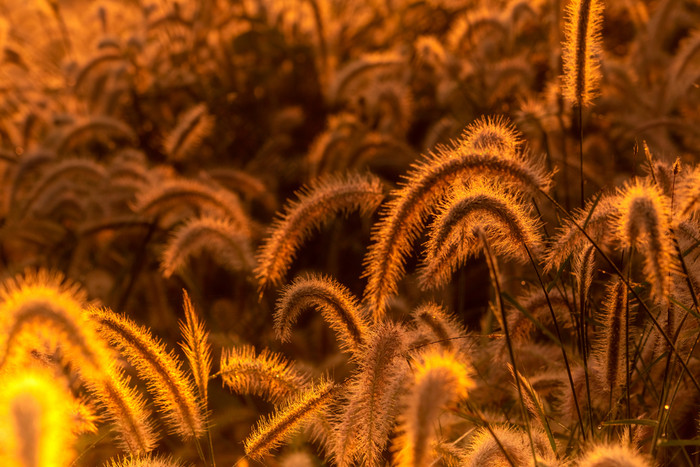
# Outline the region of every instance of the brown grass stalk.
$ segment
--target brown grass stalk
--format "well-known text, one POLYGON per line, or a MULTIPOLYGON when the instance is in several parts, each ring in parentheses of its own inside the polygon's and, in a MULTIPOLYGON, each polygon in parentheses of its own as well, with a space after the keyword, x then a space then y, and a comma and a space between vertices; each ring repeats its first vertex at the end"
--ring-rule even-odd
POLYGON ((274 321, 274 327, 277 337, 284 342, 288 341, 291 336, 291 327, 296 321, 300 313, 306 309, 312 307, 318 309, 330 326, 337 334, 341 348, 349 351, 357 357, 361 354, 363 346, 366 342, 369 329, 362 311, 359 306, 357 300, 349 290, 331 278, 313 275, 305 275, 298 278, 284 290, 276 305, 274 321))
POLYGON ((298 192, 296 200, 288 203, 269 229, 267 238, 259 249, 256 273, 261 294, 267 285, 279 283, 283 278, 297 251, 304 241, 317 229, 328 223, 340 213, 358 210, 364 215, 370 214, 379 204, 384 197, 382 184, 377 177, 353 174, 345 176, 329 176, 318 179, 298 192))

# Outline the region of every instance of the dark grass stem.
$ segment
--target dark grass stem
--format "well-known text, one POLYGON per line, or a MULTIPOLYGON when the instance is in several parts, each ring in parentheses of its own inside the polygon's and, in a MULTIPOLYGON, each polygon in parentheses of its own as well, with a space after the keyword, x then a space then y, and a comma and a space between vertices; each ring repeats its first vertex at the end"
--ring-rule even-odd
MULTIPOLYGON (((529 259, 537 276, 538 280, 546 299, 554 326, 558 341, 559 340, 565 366, 571 389, 578 420, 584 443, 586 440, 586 434, 580 409, 576 393, 571 370, 567 354, 563 343, 560 329, 557 318, 550 300, 549 294, 543 281, 537 265, 528 246, 524 242, 523 244, 529 259)), ((591 430, 593 429, 591 424, 591 430)))
POLYGON ((534 465, 538 465, 537 456, 534 445, 529 421, 528 412, 525 405, 520 379, 518 376, 518 371, 510 337, 505 307, 502 299, 498 267, 487 240, 482 231, 479 235, 484 248, 484 252, 495 291, 496 301, 501 314, 503 327, 506 343, 514 373, 516 385, 520 401, 520 407, 527 432, 533 457, 534 465))
MULTIPOLYGON (((627 289, 634 297, 652 322, 654 326, 659 332, 669 346, 672 352, 677 356, 688 376, 696 389, 700 392, 700 384, 695 377, 690 371, 686 362, 682 359, 676 347, 671 339, 660 324, 647 305, 632 286, 620 269, 613 261, 579 224, 572 219, 572 224, 581 231, 588 240, 592 244, 614 271, 617 276, 623 281, 627 289)), ((548 194, 542 190, 539 191, 556 206, 555 207, 565 213, 567 213, 562 206, 548 194)))
POLYGON ((582 109, 583 107, 580 103, 577 105, 578 109, 579 137, 579 151, 580 173, 580 203, 582 210, 585 206, 584 181, 583 156, 583 130, 582 109))

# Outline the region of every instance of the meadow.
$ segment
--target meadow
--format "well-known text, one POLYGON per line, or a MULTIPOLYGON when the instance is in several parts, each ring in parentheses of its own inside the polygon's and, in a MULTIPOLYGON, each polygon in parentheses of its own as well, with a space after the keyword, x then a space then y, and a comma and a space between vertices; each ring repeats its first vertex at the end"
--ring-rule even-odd
POLYGON ((231 466, 525 466, 638 467, 700 465, 700 4, 693 0, 6 0, 0 9, 0 465, 140 467, 231 466))

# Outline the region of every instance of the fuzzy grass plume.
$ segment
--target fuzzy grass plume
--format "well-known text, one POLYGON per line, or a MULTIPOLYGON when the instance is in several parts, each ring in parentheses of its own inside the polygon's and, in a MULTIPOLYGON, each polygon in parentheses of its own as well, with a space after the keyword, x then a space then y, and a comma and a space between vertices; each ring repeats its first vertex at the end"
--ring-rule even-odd
POLYGON ((328 223, 340 213, 359 210, 364 216, 374 211, 384 197, 382 183, 375 176, 351 174, 344 176, 332 175, 317 179, 298 193, 297 200, 288 202, 283 211, 269 229, 268 236, 259 250, 256 274, 261 292, 270 284, 277 284, 282 280, 295 256, 297 250, 313 231, 328 223))
POLYGON ((167 351, 162 343, 152 337, 147 328, 138 325, 128 318, 106 309, 92 308, 90 312, 93 320, 99 324, 101 335, 120 348, 129 361, 136 367, 140 377, 148 383, 150 392, 154 395, 156 403, 164 412, 165 420, 173 432, 177 433, 184 441, 200 437, 204 431, 203 415, 191 381, 182 371, 179 362, 173 353, 167 351))
POLYGON ((598 59, 602 40, 601 35, 603 4, 601 0, 572 0, 567 8, 566 39, 563 48, 564 70, 564 95, 568 101, 582 107, 590 105, 598 90, 600 75, 598 59))
POLYGON ((432 349, 419 356, 413 368, 413 380, 405 400, 405 406, 400 417, 398 430, 400 434, 394 441, 394 449, 396 453, 396 464, 402 467, 429 465, 435 456, 432 451, 432 444, 435 437, 434 431, 442 411, 458 402, 467 396, 467 391, 475 385, 470 376, 472 370, 451 353, 432 349))
POLYGON ((475 151, 469 141, 473 138, 467 130, 461 140, 448 147, 441 147, 436 154, 431 154, 409 172, 402 187, 393 193, 393 197, 383 210, 383 216, 374 229, 373 242, 365 258, 365 270, 363 274, 368 280, 363 297, 376 322, 383 318, 388 304, 388 299, 397 292, 399 279, 403 276, 405 259, 412 251, 412 243, 418 236, 427 217, 433 212, 435 204, 442 199, 456 180, 478 177, 495 177, 503 187, 530 193, 549 189, 550 177, 539 164, 527 158, 518 152, 512 152, 491 146, 486 151, 475 151))
POLYGON ((304 423, 330 403, 342 386, 327 380, 322 380, 313 386, 291 398, 270 416, 260 420, 251 434, 245 441, 245 449, 246 455, 253 459, 261 459, 271 451, 283 444, 301 428, 304 423))
POLYGON ((368 328, 364 315, 356 299, 349 290, 331 278, 312 275, 306 275, 298 278, 285 289, 276 306, 274 322, 275 332, 278 338, 284 342, 288 341, 291 336, 291 327, 296 321, 300 313, 306 309, 312 307, 317 308, 333 330, 337 333, 341 348, 349 350, 355 355, 359 355, 367 338, 368 328))
POLYGON ((251 394, 259 396, 276 404, 281 403, 307 386, 310 377, 298 369, 290 362, 280 354, 265 349, 257 355, 253 346, 245 346, 222 351, 219 376, 220 374, 223 384, 233 391, 239 394, 251 394))

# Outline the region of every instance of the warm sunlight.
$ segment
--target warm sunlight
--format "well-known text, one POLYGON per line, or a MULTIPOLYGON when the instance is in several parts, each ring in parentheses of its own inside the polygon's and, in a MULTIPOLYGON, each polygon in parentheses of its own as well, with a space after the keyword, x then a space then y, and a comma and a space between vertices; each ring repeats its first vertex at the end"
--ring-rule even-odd
POLYGON ((0 399, 0 465, 16 467, 219 467, 270 466, 664 467, 700 465, 700 7, 691 0, 0 0, 0 399))

